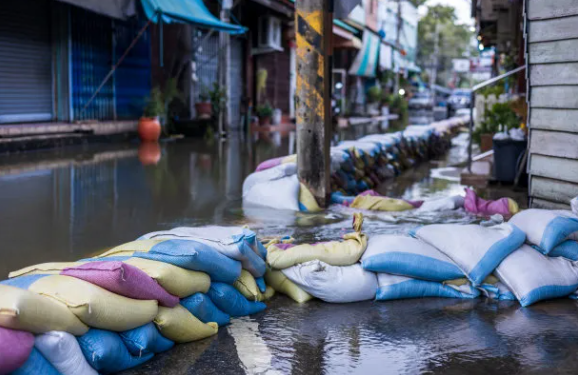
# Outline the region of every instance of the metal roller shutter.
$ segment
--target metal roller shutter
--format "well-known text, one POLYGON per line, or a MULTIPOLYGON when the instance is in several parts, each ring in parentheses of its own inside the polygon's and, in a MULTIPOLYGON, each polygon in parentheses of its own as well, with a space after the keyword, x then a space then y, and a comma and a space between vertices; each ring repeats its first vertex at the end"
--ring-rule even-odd
POLYGON ((0 123, 22 122, 29 121, 48 121, 53 119, 53 97, 51 40, 50 5, 49 0, 2 0, 0 7, 0 123))

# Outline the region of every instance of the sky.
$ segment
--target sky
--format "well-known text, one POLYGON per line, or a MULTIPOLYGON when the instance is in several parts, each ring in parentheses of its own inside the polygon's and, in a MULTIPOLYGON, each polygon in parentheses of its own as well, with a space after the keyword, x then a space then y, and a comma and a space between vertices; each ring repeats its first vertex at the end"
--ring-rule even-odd
POLYGON ((427 7, 425 6, 432 5, 437 5, 437 4, 453 6, 456 10, 456 14, 458 18, 458 23, 473 25, 475 21, 471 17, 471 0, 428 0, 425 5, 420 7, 418 11, 421 17, 427 13, 427 7))

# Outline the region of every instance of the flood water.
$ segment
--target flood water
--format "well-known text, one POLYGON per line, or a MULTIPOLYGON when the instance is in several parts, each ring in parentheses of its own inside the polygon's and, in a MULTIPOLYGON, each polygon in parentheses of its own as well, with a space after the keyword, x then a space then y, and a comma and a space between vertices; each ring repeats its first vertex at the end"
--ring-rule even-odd
MULTIPOLYGON (((242 181, 261 161, 294 152, 288 140, 274 135, 255 142, 232 136, 224 143, 195 140, 174 140, 144 147, 136 143, 83 146, 6 156, 0 158, 0 237, 2 259, 0 271, 3 278, 12 270, 37 263, 52 261, 72 261, 89 256, 154 230, 207 224, 247 225, 262 237, 290 235, 300 242, 336 239, 350 230, 352 210, 333 206, 322 214, 306 214, 242 206, 242 181)), ((431 299, 332 305, 316 301, 299 305, 282 296, 275 296, 264 313, 234 320, 231 325, 220 330, 217 336, 198 342, 177 346, 127 374, 250 374, 439 373, 571 373, 578 361, 578 305, 568 299, 541 303, 529 308, 520 308, 517 303, 476 300, 431 299)), ((456 169, 438 169, 443 179, 430 177, 432 170, 459 164, 466 160, 467 134, 454 138, 454 146, 443 159, 424 163, 381 186, 378 191, 389 196, 410 199, 426 199, 462 193, 463 188, 456 179, 456 169)), ((368 234, 405 232, 419 224, 442 222, 476 222, 480 220, 460 210, 430 216, 379 214, 367 214, 363 229, 368 234)), ((525 206, 524 194, 517 195, 506 189, 491 188, 480 192, 485 197, 496 198, 503 194, 517 199, 521 206, 525 206)), ((340 134, 343 139, 352 135, 340 134)))

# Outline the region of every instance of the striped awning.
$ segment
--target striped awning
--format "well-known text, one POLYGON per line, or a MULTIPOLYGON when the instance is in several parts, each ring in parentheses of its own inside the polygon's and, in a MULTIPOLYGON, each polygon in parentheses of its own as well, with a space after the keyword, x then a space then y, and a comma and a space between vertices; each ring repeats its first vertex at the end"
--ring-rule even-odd
POLYGON ((362 47, 349 70, 349 74, 358 76, 369 77, 375 77, 378 60, 378 54, 380 43, 379 37, 371 32, 364 30, 363 34, 362 47))

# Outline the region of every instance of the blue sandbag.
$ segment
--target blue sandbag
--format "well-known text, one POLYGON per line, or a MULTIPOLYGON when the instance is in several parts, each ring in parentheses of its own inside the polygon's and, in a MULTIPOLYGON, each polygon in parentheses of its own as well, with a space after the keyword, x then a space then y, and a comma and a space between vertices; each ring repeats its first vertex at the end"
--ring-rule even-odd
POLYGON ((161 335, 154 323, 151 322, 140 327, 120 333, 120 336, 130 353, 136 356, 140 356, 144 354, 153 353, 160 353, 168 350, 174 346, 174 342, 161 335))
MULTIPOLYGON (((578 242, 571 240, 566 240, 560 244, 555 247, 548 255, 552 257, 563 257, 570 260, 574 261, 578 261, 578 242)), ((543 249, 537 248, 540 252, 544 253, 543 249)))
POLYGON ((30 285, 31 285, 36 281, 44 277, 49 276, 45 274, 41 274, 39 275, 29 275, 21 276, 5 280, 0 282, 0 284, 5 285, 16 287, 22 289, 28 289, 30 285))
POLYGON ((61 375, 44 356, 34 347, 27 361, 18 369, 12 372, 11 375, 61 375))
POLYGON ((261 293, 265 293, 266 289, 266 285, 265 281, 263 277, 260 277, 255 279, 257 285, 261 293))
POLYGON ((213 302, 219 309, 233 317, 239 317, 257 313, 264 310, 266 307, 265 303, 248 301, 237 289, 230 285, 222 283, 212 283, 208 293, 208 295, 213 302))
POLYGON ((165 240, 155 245, 147 252, 134 252, 133 256, 167 263, 191 270, 204 272, 208 274, 212 280, 233 284, 239 277, 241 273, 241 263, 222 254, 203 243, 192 240, 165 240))
POLYGON ((90 329, 87 333, 77 338, 84 356, 91 366, 100 373, 110 373, 119 372, 139 365, 151 359, 154 355, 153 353, 144 354, 140 357, 132 356, 118 333, 97 329, 90 329))
POLYGON ((196 293, 189 297, 182 299, 180 303, 183 306, 197 318, 204 323, 215 322, 221 327, 230 323, 230 316, 217 308, 208 296, 202 293, 196 293))
POLYGON ((449 285, 445 285, 439 282, 421 280, 409 278, 404 276, 392 275, 384 273, 378 273, 378 289, 376 295, 376 300, 384 301, 385 300, 392 300, 431 297, 460 298, 468 299, 477 298, 480 292, 469 284, 458 287, 454 287, 449 285))

